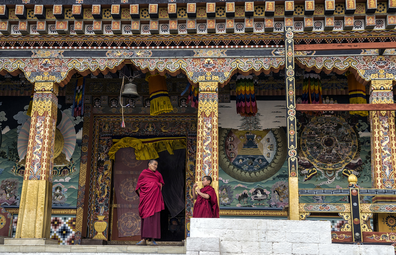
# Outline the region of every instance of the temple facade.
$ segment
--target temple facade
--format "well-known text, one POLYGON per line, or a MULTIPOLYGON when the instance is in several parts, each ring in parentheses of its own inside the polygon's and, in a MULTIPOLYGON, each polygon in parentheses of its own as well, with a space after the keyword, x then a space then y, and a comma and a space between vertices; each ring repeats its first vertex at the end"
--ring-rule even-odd
POLYGON ((0 1, 0 192, 1 216, 0 236, 19 238, 52 238, 62 245, 78 245, 89 239, 112 244, 131 244, 140 239, 140 220, 137 208, 139 198, 135 192, 136 180, 148 159, 158 159, 160 171, 165 178, 164 197, 166 208, 161 214, 161 241, 180 242, 190 236, 190 221, 193 210, 192 186, 206 176, 212 176, 220 207, 220 218, 234 218, 330 221, 332 243, 393 244, 396 238, 396 149, 395 110, 393 85, 396 78, 396 1, 327 0, 239 2, 157 1, 150 3, 138 0, 101 1, 79 0, 50 1, 46 0, 0 1))

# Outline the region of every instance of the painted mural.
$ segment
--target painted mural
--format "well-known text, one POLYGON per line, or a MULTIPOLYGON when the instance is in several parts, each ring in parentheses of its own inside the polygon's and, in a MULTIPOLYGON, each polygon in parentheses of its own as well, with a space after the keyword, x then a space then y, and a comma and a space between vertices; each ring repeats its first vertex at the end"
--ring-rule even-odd
MULTIPOLYGON (((318 115, 314 115, 309 113, 298 113, 299 127, 299 135, 299 188, 348 188, 348 182, 347 178, 351 174, 358 176, 358 185, 363 188, 371 188, 372 184, 371 161, 370 128, 367 117, 362 117, 345 113, 336 113, 331 112, 318 115)), ((347 202, 347 197, 337 196, 317 196, 313 197, 300 197, 300 202, 307 203, 343 203, 347 202)), ((362 202, 370 202, 371 197, 362 197, 362 202)))
MULTIPOLYGON (((29 107, 30 97, 18 97, 17 101, 15 97, 0 97, 0 121, 1 125, 0 154, 0 205, 6 207, 19 207, 20 196, 25 165, 30 124, 30 117, 26 114, 29 107)), ((55 156, 53 172, 52 205, 53 208, 76 208, 81 149, 82 117, 73 117, 70 105, 65 104, 65 97, 59 97, 59 105, 57 127, 55 141, 55 156)))
POLYGON ((286 140, 283 128, 254 131, 227 129, 220 128, 219 132, 220 136, 219 151, 219 197, 221 209, 282 209, 288 205, 288 179, 287 166, 285 162, 286 156, 286 140))

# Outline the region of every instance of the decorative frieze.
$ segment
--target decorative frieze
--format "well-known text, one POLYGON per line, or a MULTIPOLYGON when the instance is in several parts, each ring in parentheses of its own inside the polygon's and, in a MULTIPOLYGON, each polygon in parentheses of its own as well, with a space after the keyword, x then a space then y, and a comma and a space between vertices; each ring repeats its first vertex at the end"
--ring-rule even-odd
POLYGON ((74 24, 74 32, 78 34, 84 34, 85 30, 84 21, 75 21, 74 24))
POLYGON ((20 22, 19 20, 18 28, 19 32, 23 35, 25 35, 29 34, 30 30, 29 29, 29 25, 27 21, 25 20, 21 20, 20 22))
POLYGON ((158 17, 158 4, 149 4, 149 8, 148 10, 150 17, 150 18, 155 19, 159 18, 158 17))
POLYGON ((376 23, 376 19, 375 15, 366 15, 365 18, 366 29, 372 29, 377 25, 376 23))
POLYGON ((112 30, 114 34, 121 34, 122 32, 122 26, 121 21, 117 20, 113 20, 111 24, 111 30, 112 30))
POLYGON ((295 10, 294 1, 285 1, 285 15, 293 15, 295 10))
POLYGON ((367 0, 366 3, 366 12, 367 14, 371 13, 375 13, 377 10, 377 0, 367 0))
POLYGON ((207 22, 207 32, 210 33, 215 33, 216 31, 216 20, 214 19, 208 19, 207 22))
POLYGON ((121 17, 121 6, 118 4, 114 4, 112 5, 111 6, 111 14, 114 20, 115 19, 120 19, 121 17))
POLYGON ((48 32, 47 22, 45 21, 37 21, 36 25, 36 29, 37 33, 42 34, 47 34, 48 32))
POLYGON ((64 17, 64 10, 63 5, 54 5, 53 8, 53 15, 54 15, 56 19, 64 19, 65 15, 64 17))
POLYGON ((312 31, 313 29, 314 24, 313 17, 304 17, 304 30, 307 31, 312 31))
POLYGON ((345 16, 344 19, 344 29, 347 30, 352 30, 354 26, 354 16, 345 16))
POLYGON ((396 15, 387 15, 386 20, 386 29, 391 29, 395 28, 396 24, 396 15))
POLYGON ((34 16, 38 19, 45 19, 46 17, 46 9, 44 5, 35 5, 34 8, 34 16))
POLYGON ((95 34, 103 34, 103 32, 102 21, 98 20, 94 20, 92 25, 92 29, 95 34))
POLYGON ((176 3, 169 3, 168 6, 168 12, 169 18, 177 18, 177 7, 176 3))
POLYGON ((252 17, 254 14, 254 2, 245 2, 245 16, 248 17, 252 17))
POLYGON ((272 17, 270 16, 274 16, 275 10, 275 1, 266 1, 265 4, 265 16, 272 17))
POLYGON ((139 19, 140 17, 140 12, 139 5, 137 4, 131 4, 130 7, 130 15, 132 19, 139 19))
POLYGON ((98 20, 102 19, 102 6, 98 4, 99 5, 92 5, 92 14, 93 18, 98 20))
POLYGON ((158 34, 159 32, 159 21, 157 20, 151 20, 150 23, 150 33, 153 34, 158 34))
POLYGON ((229 33, 233 33, 234 31, 235 24, 234 19, 230 18, 226 20, 226 32, 229 33))
POLYGON ((69 33, 69 28, 68 21, 56 21, 55 27, 57 32, 59 33, 57 34, 65 34, 69 33))
POLYGON ((265 23, 264 21, 265 27, 265 31, 268 32, 273 32, 274 28, 274 18, 265 18, 265 23))
POLYGON ((7 6, 5 5, 0 5, 0 19, 8 19, 9 17, 9 11, 7 6))
POLYGON ((197 6, 196 8, 196 3, 188 3, 187 6, 187 14, 188 18, 195 18, 196 16, 197 6))
POLYGON ((325 0, 325 15, 333 15, 335 10, 335 0, 325 0))
POLYGON ((332 31, 334 29, 335 21, 334 16, 329 16, 325 18, 325 23, 324 30, 328 31, 332 31))
POLYGON ((245 30, 245 32, 253 32, 254 23, 254 19, 252 18, 245 18, 244 26, 245 30))
POLYGON ((235 17, 235 3, 233 2, 227 2, 226 5, 226 17, 235 17))
POLYGON ((305 8, 304 15, 313 15, 315 10, 315 1, 311 0, 307 1, 305 1, 305 8))
POLYGON ((388 13, 392 13, 396 12, 396 1, 392 0, 388 0, 388 7, 387 11, 388 13))
POLYGON ((76 19, 83 19, 83 10, 82 5, 77 4, 72 6, 72 16, 76 19))
POLYGON ((141 28, 140 21, 132 21, 131 26, 131 32, 134 34, 140 34, 141 32, 141 28))
POLYGON ((212 18, 216 16, 216 3, 206 3, 206 9, 207 17, 212 18))
POLYGON ((177 34, 178 32, 178 21, 176 20, 170 20, 169 23, 169 30, 171 34, 177 34))
POLYGON ((27 10, 25 6, 26 5, 16 5, 15 8, 15 14, 18 19, 20 19, 25 20, 27 17, 27 10))

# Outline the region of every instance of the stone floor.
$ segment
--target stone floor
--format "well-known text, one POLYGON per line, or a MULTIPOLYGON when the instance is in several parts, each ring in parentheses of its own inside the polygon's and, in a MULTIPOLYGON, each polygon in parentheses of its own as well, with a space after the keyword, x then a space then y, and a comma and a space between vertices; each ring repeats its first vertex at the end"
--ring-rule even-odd
POLYGON ((81 254, 85 255, 98 254, 106 254, 111 253, 111 255, 115 255, 128 253, 136 255, 142 254, 146 255, 157 254, 170 254, 168 255, 177 254, 186 254, 185 246, 147 246, 125 245, 105 245, 101 246, 95 245, 78 245, 72 246, 50 245, 0 245, 0 254, 13 255, 26 255, 27 253, 42 254, 48 254, 48 255, 56 253, 56 255, 66 254, 68 255, 81 254))

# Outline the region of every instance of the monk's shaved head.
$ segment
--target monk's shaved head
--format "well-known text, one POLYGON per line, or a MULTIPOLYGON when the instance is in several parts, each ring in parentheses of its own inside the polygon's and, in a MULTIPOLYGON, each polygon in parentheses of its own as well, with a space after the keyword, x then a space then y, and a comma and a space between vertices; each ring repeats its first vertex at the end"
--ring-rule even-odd
POLYGON ((153 163, 156 162, 158 163, 158 161, 154 159, 152 159, 148 161, 148 165, 153 163))
POLYGON ((210 185, 212 182, 212 178, 209 176, 205 176, 202 178, 204 178, 209 181, 210 181, 210 185))

